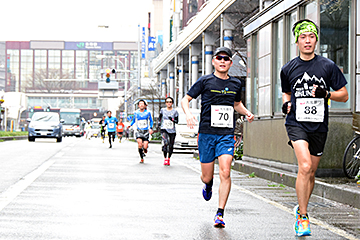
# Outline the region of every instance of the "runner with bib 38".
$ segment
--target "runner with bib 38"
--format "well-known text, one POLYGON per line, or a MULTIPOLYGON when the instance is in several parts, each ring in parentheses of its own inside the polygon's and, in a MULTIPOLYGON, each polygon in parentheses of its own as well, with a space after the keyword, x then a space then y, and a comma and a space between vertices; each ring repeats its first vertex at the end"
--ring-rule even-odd
POLYGON ((202 192, 204 200, 209 201, 212 195, 212 190, 215 158, 219 159, 219 174, 220 178, 219 195, 219 205, 214 221, 214 227, 226 227, 223 219, 225 206, 230 192, 231 184, 230 174, 235 142, 234 135, 235 120, 234 115, 234 110, 241 114, 246 115, 249 122, 253 121, 254 115, 249 111, 245 107, 241 101, 241 83, 239 79, 229 76, 228 72, 232 64, 232 54, 230 49, 225 47, 221 47, 216 50, 212 61, 215 71, 213 74, 203 76, 197 80, 182 100, 181 104, 185 113, 188 127, 193 128, 196 122, 195 118, 191 113, 189 107, 189 102, 193 99, 201 95, 201 118, 199 126, 198 142, 198 146, 201 165, 201 179, 205 185, 202 192))
POLYGON ((299 205, 295 206, 294 213, 296 219, 295 224, 295 232, 297 236, 305 236, 311 234, 309 218, 307 212, 308 203, 314 187, 315 179, 315 175, 326 141, 328 129, 328 117, 329 113, 328 104, 329 100, 344 102, 348 101, 348 93, 345 87, 347 82, 344 76, 335 63, 324 57, 316 55, 314 51, 318 40, 319 31, 318 28, 312 21, 306 19, 298 21, 294 24, 293 29, 295 40, 300 52, 300 56, 295 58, 283 66, 280 74, 283 94, 283 103, 282 110, 284 114, 287 114, 285 125, 289 139, 289 145, 293 147, 298 163, 298 171, 296 183, 296 191, 299 205), (334 91, 330 92, 331 87, 334 91))

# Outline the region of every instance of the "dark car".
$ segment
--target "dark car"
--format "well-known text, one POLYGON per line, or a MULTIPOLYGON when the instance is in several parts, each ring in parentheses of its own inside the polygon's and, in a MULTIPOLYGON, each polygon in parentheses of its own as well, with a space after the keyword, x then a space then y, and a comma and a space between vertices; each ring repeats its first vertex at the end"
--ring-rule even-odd
POLYGON ((28 132, 28 139, 30 142, 34 142, 36 138, 56 138, 57 142, 61 142, 62 140, 62 133, 63 131, 62 126, 63 120, 60 120, 59 114, 54 112, 35 112, 31 119, 26 119, 29 123, 28 132))

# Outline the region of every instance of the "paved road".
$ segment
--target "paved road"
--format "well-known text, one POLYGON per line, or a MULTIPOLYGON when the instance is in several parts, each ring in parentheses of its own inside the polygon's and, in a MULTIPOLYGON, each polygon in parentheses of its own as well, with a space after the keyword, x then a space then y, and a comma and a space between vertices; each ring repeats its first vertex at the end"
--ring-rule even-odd
MULTIPOLYGON (((97 138, 91 140, 71 138, 65 138, 62 143, 56 143, 51 140, 38 140, 34 143, 23 141, 0 142, 1 155, 0 196, 0 239, 135 239, 296 239, 293 230, 294 217, 287 209, 240 186, 234 185, 225 212, 226 229, 214 229, 212 220, 217 208, 217 191, 214 191, 213 199, 207 202, 202 199, 201 191, 202 185, 199 178, 199 163, 188 154, 175 154, 169 167, 162 166, 163 160, 160 150, 160 145, 152 144, 144 164, 140 164, 135 142, 115 143, 111 150, 97 138)), ((323 226, 312 224, 313 236, 306 239, 348 239, 323 226)), ((218 189, 219 181, 216 176, 214 188, 218 189)), ((240 182, 239 176, 233 173, 235 182, 240 182)))

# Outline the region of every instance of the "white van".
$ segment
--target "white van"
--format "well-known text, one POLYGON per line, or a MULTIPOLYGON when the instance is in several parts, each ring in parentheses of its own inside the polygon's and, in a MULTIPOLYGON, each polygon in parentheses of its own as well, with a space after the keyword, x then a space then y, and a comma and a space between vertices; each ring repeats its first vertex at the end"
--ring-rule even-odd
POLYGON ((194 115, 197 120, 196 126, 192 129, 191 130, 188 126, 187 128, 186 116, 182 109, 180 108, 176 108, 179 114, 179 121, 177 125, 176 123, 176 136, 174 145, 174 149, 197 149, 197 138, 200 119, 200 114, 201 110, 197 109, 190 109, 191 113, 194 115))

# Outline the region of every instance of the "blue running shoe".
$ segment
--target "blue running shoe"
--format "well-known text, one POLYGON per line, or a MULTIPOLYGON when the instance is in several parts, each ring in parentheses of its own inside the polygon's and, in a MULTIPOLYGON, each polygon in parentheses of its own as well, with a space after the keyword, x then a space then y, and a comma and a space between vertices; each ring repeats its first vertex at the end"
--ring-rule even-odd
POLYGON ((293 209, 294 215, 297 221, 298 217, 299 219, 301 215, 300 216, 299 205, 296 205, 293 209))
POLYGON ((205 184, 202 191, 203 197, 206 201, 209 201, 211 199, 212 195, 212 187, 208 188, 207 189, 207 184, 205 184))
POLYGON ((307 215, 305 216, 301 216, 296 220, 295 225, 295 230, 296 236, 309 236, 311 235, 310 224, 308 216, 307 215))
POLYGON ((219 213, 218 212, 215 216, 214 220, 215 224, 214 222, 214 227, 220 228, 224 228, 225 226, 224 219, 223 221, 223 216, 219 213))

